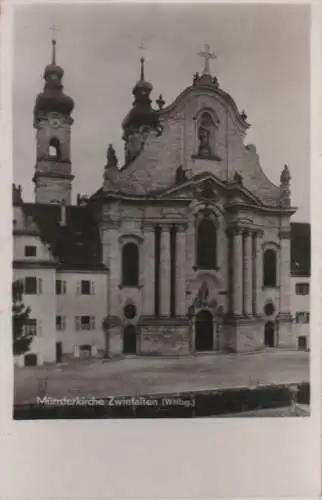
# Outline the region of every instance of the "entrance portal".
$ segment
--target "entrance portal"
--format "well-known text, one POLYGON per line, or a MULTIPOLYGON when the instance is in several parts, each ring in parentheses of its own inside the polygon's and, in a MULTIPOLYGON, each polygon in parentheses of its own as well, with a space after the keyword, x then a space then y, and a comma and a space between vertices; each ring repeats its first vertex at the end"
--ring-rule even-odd
POLYGON ((270 321, 265 324, 264 339, 264 345, 268 347, 274 347, 275 343, 275 327, 273 322, 271 321, 270 321))
POLYGON ((207 310, 203 310, 198 313, 196 317, 195 330, 195 345, 196 351, 206 351, 213 350, 214 346, 213 323, 213 318, 211 313, 207 310))
POLYGON ((128 325, 124 328, 123 335, 123 353, 126 354, 136 354, 137 348, 137 335, 136 328, 132 325, 128 325))

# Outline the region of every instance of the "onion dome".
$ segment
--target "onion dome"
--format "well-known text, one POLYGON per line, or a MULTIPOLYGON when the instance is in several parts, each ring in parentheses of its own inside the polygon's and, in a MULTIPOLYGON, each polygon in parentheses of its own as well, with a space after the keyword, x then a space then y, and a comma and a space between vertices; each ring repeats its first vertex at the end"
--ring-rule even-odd
POLYGON ((122 125, 125 130, 134 128, 136 129, 146 125, 154 127, 158 122, 158 112, 152 109, 151 104, 150 94, 153 88, 151 84, 144 79, 144 59, 142 56, 139 63, 141 63, 140 78, 135 85, 132 91, 134 98, 133 106, 132 108, 124 120, 122 125))
POLYGON ((35 117, 50 112, 57 112, 66 115, 70 115, 74 107, 73 99, 63 93, 63 88, 62 81, 64 74, 63 68, 56 64, 56 41, 52 39, 52 59, 51 64, 48 64, 45 68, 43 77, 45 81, 44 91, 37 96, 34 111, 35 117))

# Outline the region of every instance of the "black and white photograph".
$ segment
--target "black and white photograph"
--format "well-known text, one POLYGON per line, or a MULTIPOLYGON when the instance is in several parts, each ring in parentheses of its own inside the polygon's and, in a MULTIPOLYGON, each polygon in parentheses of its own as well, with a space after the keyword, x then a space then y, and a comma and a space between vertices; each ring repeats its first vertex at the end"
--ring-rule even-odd
POLYGON ((14 420, 84 419, 310 417, 310 358, 311 354, 310 309, 311 260, 310 189, 310 4, 15 4, 13 16, 12 101, 13 153, 12 218, 13 249, 12 270, 12 342, 14 373, 14 420))

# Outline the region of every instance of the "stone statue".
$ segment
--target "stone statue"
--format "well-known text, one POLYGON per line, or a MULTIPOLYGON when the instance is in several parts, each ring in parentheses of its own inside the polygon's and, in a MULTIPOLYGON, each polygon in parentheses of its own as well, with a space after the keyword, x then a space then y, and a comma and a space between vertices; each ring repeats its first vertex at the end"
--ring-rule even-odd
POLYGON ((280 182, 281 186, 285 186, 285 187, 290 185, 291 176, 290 173, 289 168, 287 164, 285 164, 280 177, 280 182))
POLYGON ((243 183, 243 176, 236 170, 234 174, 234 181, 240 185, 244 184, 243 183))
POLYGON ((115 150, 112 144, 109 144, 107 151, 107 167, 117 167, 118 161, 115 150))
POLYGON ((199 156, 209 156, 211 155, 210 142, 210 131, 207 129, 201 126, 199 129, 199 136, 198 134, 199 140, 199 147, 198 152, 199 156))
POLYGON ((185 182, 187 179, 186 170, 184 170, 182 165, 180 165, 176 170, 176 177, 175 181, 177 185, 178 184, 185 182))
POLYGON ((198 72, 196 72, 193 76, 193 85, 197 85, 196 84, 200 78, 200 76, 198 72))
POLYGON ((195 308, 200 308, 206 305, 208 300, 209 294, 209 290, 208 286, 206 282, 203 282, 199 289, 199 290, 195 299, 193 305, 195 308))

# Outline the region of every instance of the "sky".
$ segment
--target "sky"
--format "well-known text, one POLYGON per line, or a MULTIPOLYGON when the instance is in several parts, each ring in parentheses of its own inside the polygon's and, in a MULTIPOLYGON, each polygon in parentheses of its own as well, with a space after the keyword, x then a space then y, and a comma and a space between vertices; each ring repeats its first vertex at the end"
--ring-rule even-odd
POLYGON ((292 220, 309 222, 310 120, 310 64, 309 51, 310 11, 307 5, 249 4, 89 4, 20 5, 15 8, 14 27, 13 103, 14 182, 22 185, 24 201, 33 201, 34 193, 32 180, 36 155, 35 131, 33 127, 33 109, 36 96, 43 88, 43 71, 51 56, 51 26, 57 26, 57 61, 65 70, 64 91, 75 100, 72 134, 73 198, 75 202, 77 193, 91 194, 101 186, 108 144, 113 143, 122 165, 124 157, 121 122, 132 105, 132 89, 139 77, 140 55, 146 57, 145 76, 153 85, 152 98, 154 103, 161 92, 168 105, 192 82, 192 74, 203 69, 203 61, 197 54, 207 42, 218 58, 210 63, 212 74, 218 77, 221 88, 232 96, 240 110, 245 109, 251 126, 247 133, 245 144, 255 144, 263 169, 273 183, 279 184, 280 173, 285 163, 290 166, 292 178, 292 205, 299 207, 292 220))

